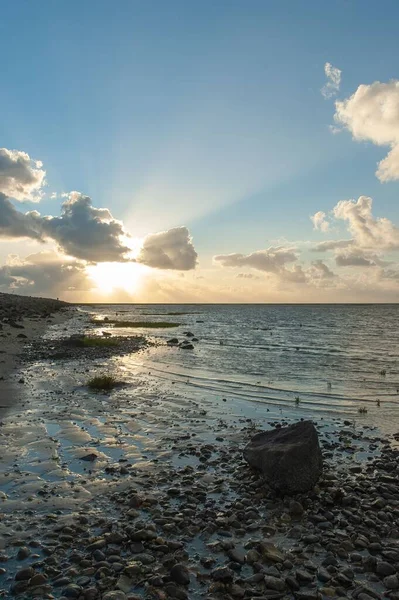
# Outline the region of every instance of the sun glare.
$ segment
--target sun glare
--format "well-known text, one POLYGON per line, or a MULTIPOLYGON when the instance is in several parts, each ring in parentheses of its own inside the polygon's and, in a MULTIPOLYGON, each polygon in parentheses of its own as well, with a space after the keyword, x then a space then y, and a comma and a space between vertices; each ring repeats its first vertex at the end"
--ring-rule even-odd
POLYGON ((89 276, 92 280, 98 291, 105 294, 111 294, 116 290, 123 290, 130 293, 137 292, 140 287, 142 278, 144 274, 145 267, 134 263, 99 263, 99 264, 88 267, 87 270, 89 276))

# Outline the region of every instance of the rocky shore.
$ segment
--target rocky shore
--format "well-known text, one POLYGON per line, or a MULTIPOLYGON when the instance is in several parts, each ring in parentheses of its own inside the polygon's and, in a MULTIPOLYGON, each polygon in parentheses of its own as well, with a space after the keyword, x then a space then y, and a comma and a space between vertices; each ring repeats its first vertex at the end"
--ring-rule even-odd
POLYGON ((335 436, 324 436, 320 427, 324 459, 324 474, 311 492, 292 496, 278 496, 242 459, 241 443, 251 438, 255 430, 247 425, 240 429, 237 443, 227 443, 223 436, 224 427, 221 423, 214 444, 199 445, 189 434, 163 440, 180 460, 186 459, 185 466, 160 465, 155 472, 137 472, 132 464, 124 462, 106 467, 104 473, 109 479, 110 487, 93 503, 69 514, 56 511, 39 516, 28 510, 29 531, 19 525, 20 517, 3 515, 2 523, 15 529, 1 555, 2 577, 14 597, 98 599, 111 600, 214 598, 288 599, 315 600, 330 597, 360 599, 398 598, 399 532, 398 452, 382 440, 373 438, 369 432, 338 426, 335 436), (358 445, 379 455, 361 463, 351 459, 358 445))
MULTIPOLYGON (((191 400, 176 393, 173 397, 160 396, 150 372, 105 395, 88 391, 87 377, 113 369, 123 378, 123 362, 117 362, 120 351, 75 347, 66 360, 56 356, 72 332, 85 330, 86 317, 75 313, 66 324, 51 324, 59 340, 33 344, 23 371, 25 394, 20 405, 3 416, 0 426, 0 597, 21 599, 134 600, 203 599, 320 600, 324 598, 399 599, 399 451, 375 429, 341 418, 313 419, 321 449, 322 472, 309 492, 285 495, 275 490, 244 459, 243 450, 260 430, 278 430, 293 421, 269 418, 266 410, 262 418, 238 417, 225 398, 216 406, 191 400), (50 358, 45 349, 55 349, 50 358)), ((147 345, 142 339, 131 351, 140 353, 147 345)))

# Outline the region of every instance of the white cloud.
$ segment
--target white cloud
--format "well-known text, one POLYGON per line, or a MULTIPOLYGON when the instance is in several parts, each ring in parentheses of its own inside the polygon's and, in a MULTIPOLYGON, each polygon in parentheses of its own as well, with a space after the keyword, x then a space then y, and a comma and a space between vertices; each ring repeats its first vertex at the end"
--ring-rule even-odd
POLYGON ((338 202, 333 211, 335 218, 343 220, 347 222, 348 228, 353 237, 354 244, 362 248, 368 248, 375 251, 382 250, 399 250, 399 229, 388 218, 374 218, 372 214, 372 200, 370 197, 360 196, 357 201, 353 200, 345 200, 338 202))
POLYGON ((36 202, 40 200, 42 194, 41 189, 45 182, 45 172, 42 168, 42 162, 32 160, 28 154, 24 152, 15 150, 9 150, 5 148, 0 148, 0 192, 19 201, 28 200, 36 202))
POLYGON ((329 240, 321 242, 317 244, 312 248, 311 247, 311 252, 325 252, 336 249, 341 248, 346 248, 354 243, 352 239, 342 239, 340 240, 329 240))
POLYGON ((251 279, 255 280, 260 279, 259 277, 251 273, 238 273, 236 276, 236 278, 243 279, 251 279))
POLYGON ((341 81, 341 75, 342 71, 334 66, 330 63, 326 62, 324 66, 324 70, 327 82, 322 89, 321 92, 324 98, 328 99, 334 96, 338 93, 341 81))
POLYGON ((214 256, 214 261, 224 267, 249 267, 267 272, 277 272, 287 263, 293 262, 297 260, 297 256, 293 248, 286 248, 281 246, 279 247, 271 247, 265 250, 259 250, 247 255, 235 253, 224 255, 218 255, 214 256))
POLYGON ((313 226, 315 230, 319 230, 323 232, 327 232, 329 229, 329 223, 326 219, 326 213, 322 211, 317 211, 314 215, 310 216, 310 218, 313 224, 313 226))
POLYGON ((193 245, 189 230, 185 227, 181 226, 169 230, 148 235, 145 239, 136 260, 150 267, 161 269, 190 270, 196 267, 198 255, 193 245))
POLYGON ((387 83, 374 82, 370 85, 360 85, 354 94, 346 99, 335 103, 336 111, 334 117, 335 121, 349 130, 352 134, 354 139, 360 141, 370 141, 379 146, 390 146, 390 153, 379 163, 376 173, 377 177, 383 182, 399 179, 399 80, 394 80, 387 83))
POLYGON ((337 266, 354 266, 359 267, 382 266, 388 263, 380 259, 379 255, 361 249, 354 246, 349 248, 346 250, 337 252, 335 255, 335 261, 337 266))

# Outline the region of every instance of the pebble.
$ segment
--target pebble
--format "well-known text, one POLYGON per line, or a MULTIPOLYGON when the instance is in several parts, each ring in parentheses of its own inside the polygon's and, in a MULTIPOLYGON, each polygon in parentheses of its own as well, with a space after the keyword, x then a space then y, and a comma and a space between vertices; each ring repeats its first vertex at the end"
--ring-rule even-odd
POLYGON ((170 571, 170 576, 173 581, 180 585, 185 585, 185 586, 189 585, 190 581, 190 575, 188 569, 183 564, 178 563, 173 566, 170 571))

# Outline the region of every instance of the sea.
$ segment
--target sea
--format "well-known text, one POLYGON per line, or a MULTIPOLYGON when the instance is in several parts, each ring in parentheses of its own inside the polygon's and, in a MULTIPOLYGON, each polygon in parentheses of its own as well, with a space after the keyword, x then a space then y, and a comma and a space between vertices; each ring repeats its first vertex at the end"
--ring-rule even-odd
MULTIPOLYGON (((143 334, 154 344, 143 352, 122 357, 107 367, 121 370, 124 380, 133 383, 140 376, 149 376, 153 392, 165 397, 169 394, 209 405, 219 405, 227 413, 239 408, 241 413, 264 417, 315 418, 341 417, 379 427, 385 433, 393 434, 399 432, 399 304, 335 305, 210 305, 111 304, 80 306, 77 312, 90 318, 152 323, 165 322, 177 324, 172 328, 115 328, 105 321, 101 326, 86 323, 86 334, 91 335, 126 335, 143 334), (189 339, 187 333, 193 334, 198 341, 193 343, 194 349, 184 349, 165 344, 171 337, 181 341, 189 339)), ((81 320, 71 319, 67 326, 69 334, 80 330, 81 320)))

